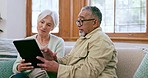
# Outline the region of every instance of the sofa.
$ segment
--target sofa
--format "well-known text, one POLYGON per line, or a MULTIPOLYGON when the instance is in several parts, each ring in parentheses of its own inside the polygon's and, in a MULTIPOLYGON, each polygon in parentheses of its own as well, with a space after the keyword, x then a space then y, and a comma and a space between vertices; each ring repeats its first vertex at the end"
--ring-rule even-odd
MULTIPOLYGON (((139 69, 139 66, 144 57, 146 53, 146 52, 145 48, 141 47, 141 45, 137 47, 138 46, 134 47, 133 46, 129 47, 124 47, 128 45, 127 44, 124 46, 119 46, 119 44, 115 44, 116 49, 118 54, 118 58, 117 71, 116 69, 118 78, 133 78, 133 76, 137 70, 138 67, 139 69)), ((13 74, 12 71, 12 67, 17 55, 17 52, 12 42, 12 40, 8 40, 0 39, 0 45, 3 45, 1 46, 0 47, 0 78, 9 78, 10 75, 13 74), (6 50, 10 49, 9 52, 7 50, 4 56, 4 52, 1 53, 1 52, 4 47, 5 47, 6 50), (12 45, 10 46, 4 46, 6 45, 12 45), (2 54, 3 56, 3 57, 1 56, 2 54), (8 54, 9 56, 6 55, 8 54), (11 49, 11 53, 10 51, 11 49)), ((65 42, 65 46, 66 52, 65 50, 65 55, 69 53, 73 46, 74 46, 75 42, 65 42)))

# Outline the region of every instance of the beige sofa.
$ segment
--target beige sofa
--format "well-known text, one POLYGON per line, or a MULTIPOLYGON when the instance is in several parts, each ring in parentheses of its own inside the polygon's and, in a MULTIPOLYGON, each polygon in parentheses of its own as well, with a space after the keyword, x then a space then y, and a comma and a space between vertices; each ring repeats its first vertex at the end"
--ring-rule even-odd
MULTIPOLYGON (((116 47, 118 53, 118 57, 117 72, 118 78, 133 78, 133 76, 145 54, 144 48, 142 47, 148 47, 148 45, 146 44, 135 44, 131 43, 133 44, 127 43, 115 43, 115 47, 116 47)), ((14 60, 15 62, 16 56, 16 52, 15 48, 12 43, 12 40, 0 39, 0 72, 1 72, 0 74, 0 78, 8 78, 12 73, 12 67, 14 60)), ((65 42, 65 46, 66 50, 65 55, 69 53, 73 46, 74 46, 75 42, 65 42)))
MULTIPOLYGON (((133 78, 133 76, 138 67, 142 60, 145 54, 144 50, 143 52, 144 48, 140 48, 144 46, 140 45, 138 45, 134 46, 129 44, 119 44, 122 45, 122 46, 118 46, 120 45, 118 44, 115 44, 116 49, 118 54, 118 59, 117 70, 117 74, 118 78, 133 78), (123 45, 125 45, 124 47, 123 45)), ((73 42, 69 42, 71 43, 66 43, 66 54, 68 54, 75 43, 73 42)))

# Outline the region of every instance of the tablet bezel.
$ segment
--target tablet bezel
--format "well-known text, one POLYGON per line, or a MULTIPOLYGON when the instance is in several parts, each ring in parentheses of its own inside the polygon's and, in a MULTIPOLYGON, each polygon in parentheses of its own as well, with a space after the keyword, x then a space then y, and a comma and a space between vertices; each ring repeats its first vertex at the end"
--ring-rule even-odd
POLYGON ((35 39, 22 39, 20 40, 14 40, 13 42, 17 50, 22 58, 23 60, 24 58, 26 63, 29 62, 33 64, 31 65, 35 67, 33 68, 38 68, 40 67, 36 65, 39 63, 44 63, 36 58, 38 56, 39 56, 43 57, 43 53, 42 55, 41 51, 38 46, 35 39))

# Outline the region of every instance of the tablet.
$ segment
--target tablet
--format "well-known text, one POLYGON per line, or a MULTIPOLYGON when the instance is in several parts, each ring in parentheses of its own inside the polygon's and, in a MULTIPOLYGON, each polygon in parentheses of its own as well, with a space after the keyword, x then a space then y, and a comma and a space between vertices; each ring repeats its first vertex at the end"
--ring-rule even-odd
POLYGON ((27 62, 31 62, 33 64, 31 65, 35 67, 33 68, 39 68, 39 66, 37 66, 37 63, 41 63, 43 62, 35 58, 38 56, 44 57, 43 56, 40 49, 39 48, 37 44, 35 39, 23 39, 21 40, 14 40, 13 42, 17 50, 22 58, 23 59, 25 59, 26 64, 27 62))

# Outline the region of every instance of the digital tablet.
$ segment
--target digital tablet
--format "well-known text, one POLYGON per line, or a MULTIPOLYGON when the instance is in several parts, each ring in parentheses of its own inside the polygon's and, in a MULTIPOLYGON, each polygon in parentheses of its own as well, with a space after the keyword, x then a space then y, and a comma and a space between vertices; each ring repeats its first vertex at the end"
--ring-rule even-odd
POLYGON ((21 40, 14 40, 13 42, 17 50, 22 58, 23 59, 25 59, 26 64, 27 62, 31 62, 32 64, 32 66, 36 67, 34 68, 39 68, 39 66, 37 66, 37 63, 41 63, 43 62, 35 58, 38 56, 44 57, 43 56, 40 49, 39 48, 37 44, 35 39, 23 39, 21 40))

